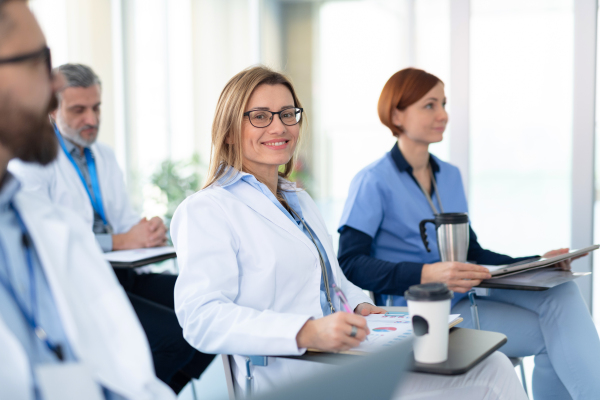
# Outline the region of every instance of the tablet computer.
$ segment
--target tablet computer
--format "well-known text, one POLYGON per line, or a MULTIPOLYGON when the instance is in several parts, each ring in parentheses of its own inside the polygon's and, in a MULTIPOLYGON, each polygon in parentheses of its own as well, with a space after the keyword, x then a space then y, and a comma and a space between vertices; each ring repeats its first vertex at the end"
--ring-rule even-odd
POLYGON ((593 245, 577 250, 572 250, 567 253, 552 257, 546 258, 537 257, 532 259, 512 264, 497 266, 484 266, 489 269, 493 279, 507 276, 539 268, 547 267, 558 263, 562 261, 580 256, 598 249, 600 245, 593 245))

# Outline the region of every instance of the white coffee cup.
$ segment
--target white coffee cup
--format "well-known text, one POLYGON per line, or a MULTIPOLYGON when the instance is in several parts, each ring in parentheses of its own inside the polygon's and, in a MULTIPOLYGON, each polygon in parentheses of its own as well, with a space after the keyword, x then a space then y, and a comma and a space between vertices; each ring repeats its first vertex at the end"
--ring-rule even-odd
POLYGON ((446 361, 448 356, 449 315, 453 292, 443 283, 428 283, 409 287, 404 296, 407 301, 409 313, 412 321, 415 338, 414 345, 414 355, 417 362, 432 364, 446 361))

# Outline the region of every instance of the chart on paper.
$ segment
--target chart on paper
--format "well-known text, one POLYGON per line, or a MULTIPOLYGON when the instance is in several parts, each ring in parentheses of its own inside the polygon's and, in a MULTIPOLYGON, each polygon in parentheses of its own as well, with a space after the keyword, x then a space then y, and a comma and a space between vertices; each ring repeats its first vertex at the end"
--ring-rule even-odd
MULTIPOLYGON (((370 332, 368 336, 368 340, 363 341, 359 346, 353 349, 354 351, 369 352, 375 352, 390 346, 412 335, 412 325, 410 317, 407 312, 401 312, 390 314, 372 314, 366 317, 370 332)), ((449 324, 460 318, 460 314, 454 314, 449 316, 449 324)))

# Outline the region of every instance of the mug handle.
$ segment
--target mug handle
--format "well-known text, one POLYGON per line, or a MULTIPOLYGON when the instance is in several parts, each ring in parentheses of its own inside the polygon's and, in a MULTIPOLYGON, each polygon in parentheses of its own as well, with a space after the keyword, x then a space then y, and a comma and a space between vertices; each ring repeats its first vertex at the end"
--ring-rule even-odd
POLYGON ((435 225, 435 220, 423 220, 419 223, 420 233, 421 237, 427 252, 431 252, 427 238, 426 227, 425 228, 426 223, 431 223, 435 225))

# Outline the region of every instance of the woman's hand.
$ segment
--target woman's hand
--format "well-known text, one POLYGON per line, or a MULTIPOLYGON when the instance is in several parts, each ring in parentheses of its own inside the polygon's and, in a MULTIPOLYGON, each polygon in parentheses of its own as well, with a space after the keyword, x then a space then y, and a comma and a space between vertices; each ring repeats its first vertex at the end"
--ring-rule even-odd
POLYGON ((387 312, 384 309, 373 305, 369 303, 360 303, 354 310, 355 313, 364 316, 366 316, 370 314, 384 314, 387 312))
POLYGON ((422 269, 421 279, 421 283, 438 282, 442 282, 447 284, 450 290, 461 293, 465 293, 475 286, 479 285, 482 280, 492 278, 487 268, 478 265, 456 262, 439 262, 432 264, 425 264, 422 269))
MULTIPOLYGON (((585 254, 565 260, 553 265, 554 266, 562 270, 569 271, 571 270, 571 261, 587 256, 590 253, 585 253, 585 254)), ((549 258, 568 253, 570 248, 562 248, 558 249, 549 251, 543 255, 543 258, 549 258)))
POLYGON ((338 312, 319 319, 307 321, 297 334, 296 340, 299 348, 313 348, 325 351, 336 352, 347 350, 356 347, 363 341, 369 333, 369 330, 365 318, 359 315, 345 312, 338 312), (356 336, 350 337, 354 327, 356 327, 356 336))

